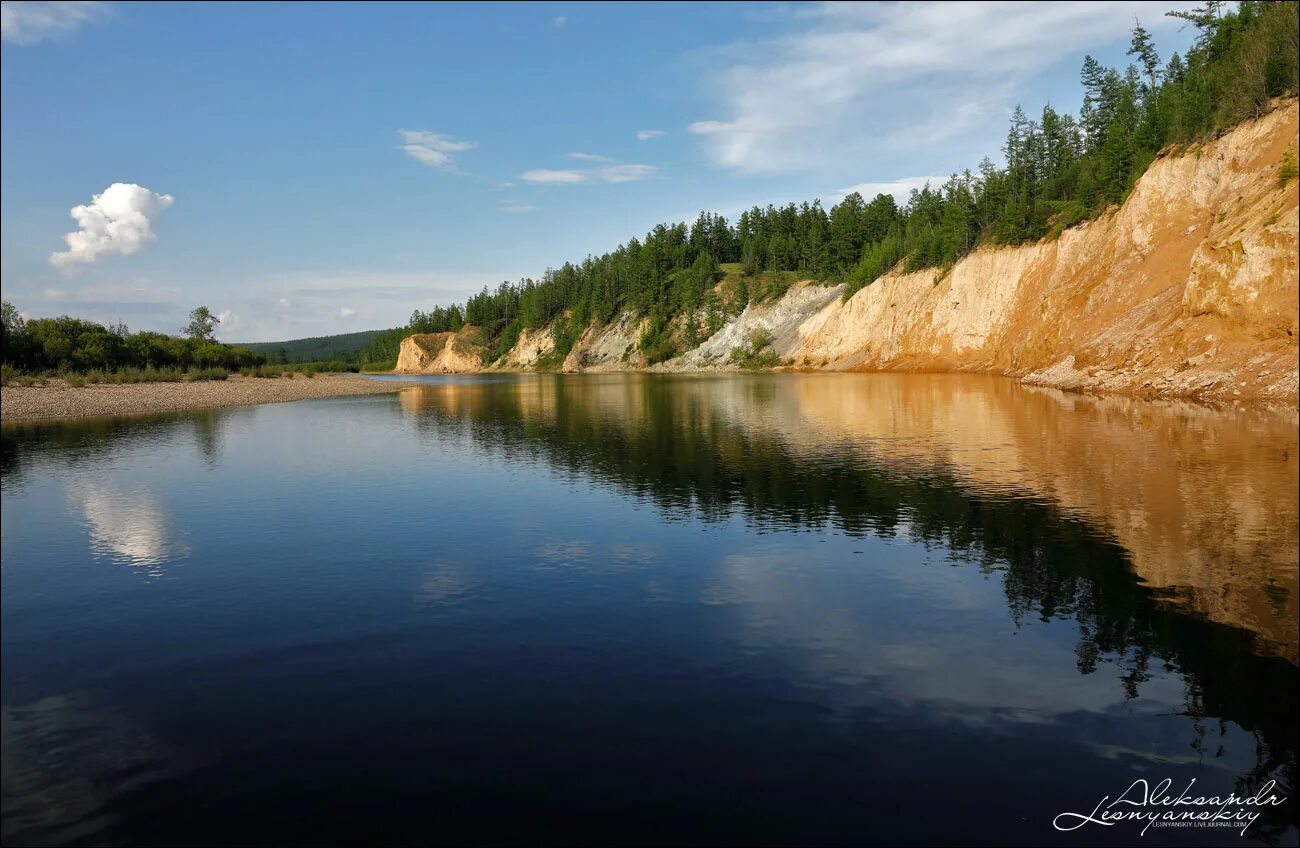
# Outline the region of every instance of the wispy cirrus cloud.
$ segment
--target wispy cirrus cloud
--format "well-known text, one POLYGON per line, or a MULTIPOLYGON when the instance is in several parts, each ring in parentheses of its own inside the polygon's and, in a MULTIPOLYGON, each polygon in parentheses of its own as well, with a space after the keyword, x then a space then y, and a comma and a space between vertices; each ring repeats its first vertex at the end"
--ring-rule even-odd
POLYGON ((934 143, 939 132, 949 137, 967 132, 1007 113, 1021 91, 1018 83, 1067 58, 1075 62, 1088 49, 1126 39, 1136 15, 1153 32, 1178 26, 1163 14, 1171 7, 1192 4, 1156 2, 1069 2, 1034 4, 996 2, 972 3, 825 4, 779 11, 789 32, 767 40, 731 45, 716 54, 711 92, 717 110, 688 125, 715 165, 747 172, 810 170, 823 162, 870 155, 878 144, 897 144, 901 138, 913 146, 934 143), (917 110, 913 92, 926 90, 926 108, 917 110))
POLYGON ((610 163, 617 161, 610 157, 602 155, 582 152, 572 152, 565 155, 569 158, 584 161, 610 163))
POLYGON ((645 141, 664 136, 667 134, 665 131, 656 129, 647 129, 645 130, 641 130, 636 133, 636 139, 639 141, 645 141))
POLYGON ((5 0, 0 6, 0 38, 3 42, 20 45, 30 45, 66 37, 81 26, 103 20, 110 12, 109 4, 100 2, 12 2, 5 0))
POLYGON ((500 205, 500 211, 507 214, 524 214, 539 211, 539 207, 529 204, 513 202, 507 202, 500 205))
POLYGON ((398 135, 402 143, 397 147, 413 159, 427 166, 450 172, 457 172, 458 168, 452 154, 468 151, 477 147, 477 142, 456 139, 441 133, 423 130, 397 130, 398 135))
POLYGON ((655 166, 640 164, 618 164, 600 168, 597 172, 598 177, 605 182, 618 183, 637 181, 648 179, 654 175, 659 169, 655 166))
POLYGON ((587 180, 586 174, 581 171, 576 170, 533 169, 520 174, 520 179, 533 184, 542 185, 560 185, 581 183, 587 180))
POLYGON ((534 169, 520 175, 521 180, 537 185, 570 185, 594 181, 610 183, 625 183, 648 179, 658 172, 658 167, 646 164, 634 164, 618 163, 615 159, 594 154, 572 154, 568 157, 595 162, 611 163, 588 169, 534 169))

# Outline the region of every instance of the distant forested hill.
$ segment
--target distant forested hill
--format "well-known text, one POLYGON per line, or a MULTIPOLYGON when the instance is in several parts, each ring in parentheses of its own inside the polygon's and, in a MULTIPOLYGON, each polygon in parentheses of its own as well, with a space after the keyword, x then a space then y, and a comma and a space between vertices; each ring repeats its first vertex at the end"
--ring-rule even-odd
POLYGON ((265 356, 270 363, 342 360, 346 362, 357 362, 359 353, 370 344, 374 337, 387 331, 383 330, 369 330, 337 335, 260 343, 244 343, 237 345, 265 356))

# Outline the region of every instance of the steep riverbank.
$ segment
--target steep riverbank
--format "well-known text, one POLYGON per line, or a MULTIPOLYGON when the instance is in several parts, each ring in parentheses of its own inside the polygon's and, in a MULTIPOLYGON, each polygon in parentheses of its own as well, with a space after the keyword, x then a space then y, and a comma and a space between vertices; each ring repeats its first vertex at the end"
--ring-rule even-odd
MULTIPOLYGON (((1228 401, 1295 402, 1298 396, 1298 180, 1286 176, 1281 163, 1295 156, 1299 109, 1293 98, 1211 142, 1164 153, 1143 175, 1124 205, 1095 220, 1034 244, 977 250, 948 269, 890 272, 845 301, 842 287, 800 282, 778 299, 750 305, 702 343, 671 360, 650 366, 637 350, 646 320, 627 313, 604 326, 590 326, 561 358, 548 328, 526 332, 492 370, 562 369, 566 371, 653 370, 678 371, 735 369, 731 355, 762 329, 770 339, 770 355, 784 367, 812 370, 952 371, 997 373, 1033 384, 1073 390, 1228 401)), ((482 370, 475 354, 486 350, 476 327, 443 338, 413 337, 404 342, 400 373, 482 370)))
POLYGON ((3 423, 25 421, 166 412, 218 407, 283 402, 314 398, 375 394, 396 391, 415 384, 332 375, 256 378, 233 375, 224 381, 180 382, 123 384, 100 384, 72 387, 58 380, 50 380, 46 385, 26 387, 12 386, 0 389, 0 407, 3 423))

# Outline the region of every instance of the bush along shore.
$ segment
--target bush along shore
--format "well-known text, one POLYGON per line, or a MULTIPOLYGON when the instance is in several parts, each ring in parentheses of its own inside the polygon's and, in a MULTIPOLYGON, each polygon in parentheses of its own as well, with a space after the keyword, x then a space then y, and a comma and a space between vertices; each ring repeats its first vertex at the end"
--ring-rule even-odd
POLYGON ((151 332, 130 333, 124 325, 111 327, 67 316, 28 321, 10 303, 4 303, 0 346, 3 422, 11 422, 128 414, 169 412, 212 407, 280 402, 311 398, 391 392, 411 384, 364 380, 340 376, 339 372, 358 371, 358 366, 340 361, 267 364, 263 355, 216 341, 213 337, 219 319, 203 306, 193 310, 184 337, 151 332))

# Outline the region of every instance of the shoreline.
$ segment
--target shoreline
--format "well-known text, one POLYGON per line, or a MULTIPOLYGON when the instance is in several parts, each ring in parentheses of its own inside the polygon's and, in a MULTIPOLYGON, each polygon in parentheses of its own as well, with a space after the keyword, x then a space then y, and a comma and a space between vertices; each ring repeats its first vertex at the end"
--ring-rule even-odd
MULTIPOLYGON (((297 373, 291 377, 261 378, 233 374, 224 381, 168 382, 124 384, 94 384, 74 388, 53 377, 43 386, 7 386, 0 390, 0 423, 5 425, 38 422, 54 422, 105 417, 177 413, 206 409, 288 402, 311 399, 384 394, 424 385, 418 378, 432 375, 385 371, 353 376, 322 374, 309 378, 297 373), (413 379, 365 380, 367 375, 413 379)), ((1001 376, 1028 387, 1053 389, 1070 394, 1098 397, 1113 396, 1148 401, 1180 401, 1213 408, 1290 408, 1289 401, 1252 396, 1220 397, 1174 391, 1138 391, 1086 385, 1062 385, 1047 381, 1027 380, 1024 376, 979 372, 908 372, 889 370, 798 368, 788 366, 771 369, 626 368, 576 372, 546 371, 524 368, 490 368, 451 373, 470 374, 588 373, 605 374, 655 373, 673 375, 801 374, 926 373, 1001 376)))
POLYGON ((950 368, 876 368, 860 366, 833 368, 785 365, 768 368, 748 369, 734 366, 704 367, 660 363, 643 367, 599 367, 574 370, 493 365, 471 370, 413 372, 373 372, 393 376, 421 377, 460 374, 626 374, 695 375, 792 374, 865 374, 898 375, 917 374, 983 376, 1004 378, 1024 386, 1056 390, 1069 394, 1090 397, 1118 397, 1146 401, 1180 401, 1213 408, 1293 408, 1300 393, 1293 373, 1289 384, 1278 392, 1258 391, 1246 383, 1204 377, 1196 373, 1180 374, 1149 373, 1138 368, 1112 371, 1100 370, 1045 369, 1037 372, 950 368))
POLYGON ((225 380, 120 384, 95 384, 74 388, 53 377, 43 386, 7 386, 0 390, 0 423, 73 420, 87 418, 179 412, 225 407, 287 402, 309 399, 390 393, 418 385, 416 381, 369 380, 362 377, 323 374, 308 378, 304 376, 261 378, 233 374, 225 380))

